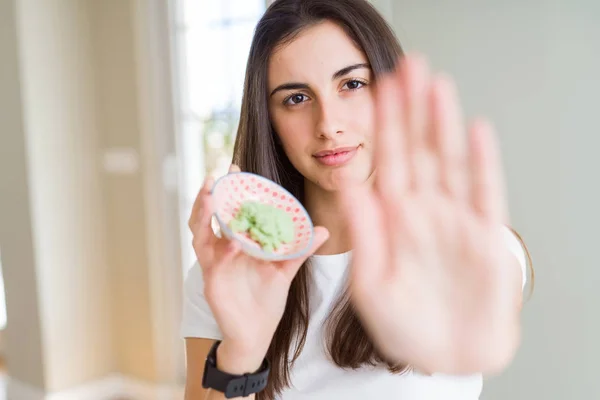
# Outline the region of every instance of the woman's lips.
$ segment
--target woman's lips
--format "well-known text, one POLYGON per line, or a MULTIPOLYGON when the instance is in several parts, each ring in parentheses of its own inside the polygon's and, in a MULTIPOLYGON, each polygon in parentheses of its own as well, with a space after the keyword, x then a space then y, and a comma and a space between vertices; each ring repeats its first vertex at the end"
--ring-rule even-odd
POLYGON ((322 151, 315 154, 314 156, 317 161, 326 166, 340 166, 345 164, 351 160, 356 154, 359 146, 354 147, 348 147, 322 151))

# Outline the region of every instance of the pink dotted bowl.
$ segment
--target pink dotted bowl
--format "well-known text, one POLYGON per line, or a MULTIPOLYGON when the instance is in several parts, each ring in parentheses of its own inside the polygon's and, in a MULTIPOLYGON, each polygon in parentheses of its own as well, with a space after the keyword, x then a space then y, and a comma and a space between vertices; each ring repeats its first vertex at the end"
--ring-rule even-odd
POLYGON ((271 180, 255 174, 244 172, 234 172, 226 175, 218 179, 213 186, 212 193, 215 209, 215 217, 222 234, 232 240, 237 240, 241 243, 243 251, 252 256, 263 260, 276 261, 294 259, 306 255, 312 244, 314 233, 313 223, 301 202, 285 189, 271 180), (264 251, 259 245, 247 235, 242 233, 233 233, 229 226, 230 221, 235 217, 241 205, 244 201, 256 201, 274 206, 283 210, 291 216, 293 221, 295 238, 292 242, 284 244, 272 253, 264 251))

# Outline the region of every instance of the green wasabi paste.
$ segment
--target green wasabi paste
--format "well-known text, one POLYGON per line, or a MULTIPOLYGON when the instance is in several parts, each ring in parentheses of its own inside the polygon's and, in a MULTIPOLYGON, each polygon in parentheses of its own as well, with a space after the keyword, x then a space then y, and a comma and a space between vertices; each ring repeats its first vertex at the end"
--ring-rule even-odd
POLYGON ((234 233, 247 232, 251 238, 257 242, 264 251, 271 252, 278 249, 282 244, 291 242, 294 238, 294 227, 292 219, 286 212, 271 205, 253 201, 247 201, 242 204, 236 215, 229 225, 234 233))

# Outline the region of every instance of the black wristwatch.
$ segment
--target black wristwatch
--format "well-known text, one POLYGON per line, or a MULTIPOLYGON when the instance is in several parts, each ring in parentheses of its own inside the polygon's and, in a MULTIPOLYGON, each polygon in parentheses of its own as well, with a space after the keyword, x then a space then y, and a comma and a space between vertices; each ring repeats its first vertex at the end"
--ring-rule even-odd
POLYGON ((226 398, 243 397, 259 392, 266 387, 270 368, 268 361, 265 359, 257 372, 240 375, 235 375, 224 372, 217 369, 217 349, 221 341, 216 341, 211 348, 206 359, 202 383, 203 388, 210 388, 218 391, 224 393, 226 398))

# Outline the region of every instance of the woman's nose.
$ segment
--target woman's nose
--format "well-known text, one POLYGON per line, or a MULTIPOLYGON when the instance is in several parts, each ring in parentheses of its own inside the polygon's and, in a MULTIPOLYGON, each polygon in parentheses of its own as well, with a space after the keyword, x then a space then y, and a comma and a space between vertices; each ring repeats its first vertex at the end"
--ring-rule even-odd
POLYGON ((343 133, 344 130, 342 126, 342 115, 340 115, 341 110, 339 104, 335 104, 335 101, 324 101, 322 100, 318 102, 318 112, 316 128, 316 135, 321 138, 332 138, 343 133))

